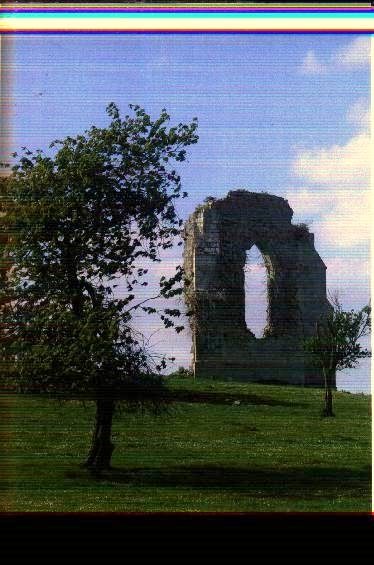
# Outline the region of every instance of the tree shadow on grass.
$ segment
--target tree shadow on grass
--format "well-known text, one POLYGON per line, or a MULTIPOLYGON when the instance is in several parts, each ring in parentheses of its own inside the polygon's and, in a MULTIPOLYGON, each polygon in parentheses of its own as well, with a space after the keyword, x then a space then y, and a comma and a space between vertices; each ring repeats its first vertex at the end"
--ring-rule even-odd
MULTIPOLYGON (((151 400, 156 399, 167 404, 180 403, 214 404, 221 405, 255 405, 278 406, 297 408, 307 408, 310 404, 306 402, 284 400, 265 397, 261 395, 250 393, 238 393, 215 391, 216 392, 202 391, 195 391, 187 389, 165 390, 160 391, 144 390, 140 389, 132 390, 128 387, 122 392, 119 390, 114 393, 110 393, 110 396, 119 401, 125 399, 129 400, 142 398, 151 400)), ((56 395, 54 394, 29 393, 27 397, 34 398, 46 398, 51 399, 88 402, 94 400, 93 396, 87 393, 61 394, 56 395)))
POLYGON ((102 474, 97 480, 104 481, 114 484, 131 484, 135 486, 171 487, 226 490, 244 492, 263 497, 296 498, 323 498, 349 492, 350 496, 362 497, 370 493, 371 470, 369 466, 356 470, 341 468, 314 467, 298 468, 293 467, 282 469, 235 467, 207 464, 195 465, 183 465, 161 468, 139 468, 125 469, 115 468, 102 474))
POLYGON ((173 402, 203 403, 206 404, 225 404, 260 405, 274 406, 295 407, 300 407, 304 408, 309 405, 304 402, 299 402, 268 398, 255 394, 239 393, 214 392, 185 390, 181 389, 179 390, 171 391, 167 393, 167 399, 173 402))

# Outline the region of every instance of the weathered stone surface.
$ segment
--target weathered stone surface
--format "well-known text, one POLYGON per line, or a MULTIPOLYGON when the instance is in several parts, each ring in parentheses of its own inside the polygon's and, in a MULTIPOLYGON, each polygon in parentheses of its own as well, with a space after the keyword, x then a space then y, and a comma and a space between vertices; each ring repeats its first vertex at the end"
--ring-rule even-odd
POLYGON ((305 227, 291 224, 293 213, 286 199, 268 194, 236 190, 228 193, 227 197, 217 200, 211 200, 196 209, 187 222, 185 232, 184 266, 187 278, 192 282, 186 289, 186 303, 194 313, 190 320, 193 338, 193 364, 195 376, 223 377, 249 381, 270 381, 313 386, 323 386, 323 377, 302 348, 303 339, 314 334, 317 321, 327 315, 330 307, 326 294, 326 267, 314 247, 314 236, 305 227), (246 326, 245 315, 244 266, 247 252, 254 244, 262 252, 267 273, 267 293, 268 297, 267 322, 263 338, 257 339, 246 326))

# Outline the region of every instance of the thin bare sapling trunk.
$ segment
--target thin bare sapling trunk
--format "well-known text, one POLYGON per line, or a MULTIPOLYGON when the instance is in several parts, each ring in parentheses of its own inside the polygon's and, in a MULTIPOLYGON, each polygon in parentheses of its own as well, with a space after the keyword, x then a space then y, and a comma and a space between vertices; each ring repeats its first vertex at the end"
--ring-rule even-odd
POLYGON ((325 391, 325 398, 323 415, 326 417, 334 417, 333 408, 333 395, 332 391, 333 373, 330 369, 324 369, 325 391))

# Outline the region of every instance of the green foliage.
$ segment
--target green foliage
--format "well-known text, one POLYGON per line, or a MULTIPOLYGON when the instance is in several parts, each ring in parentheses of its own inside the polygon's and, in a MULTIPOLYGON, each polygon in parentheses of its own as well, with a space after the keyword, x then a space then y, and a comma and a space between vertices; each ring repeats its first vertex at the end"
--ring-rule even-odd
MULTIPOLYGON (((17 160, 1 187, 0 210, 6 211, 1 233, 13 233, 6 250, 12 265, 11 276, 2 282, 1 292, 9 307, 3 311, 6 339, 2 354, 14 359, 20 389, 42 392, 91 392, 100 396, 104 390, 115 392, 130 383, 138 383, 142 387, 152 379, 153 372, 165 367, 166 359, 150 359, 141 340, 134 331, 131 324, 134 312, 143 306, 135 300, 135 287, 146 286, 144 261, 160 261, 159 250, 170 248, 175 237, 179 235, 182 223, 175 210, 175 200, 186 195, 181 192, 181 180, 172 163, 186 160, 186 147, 197 142, 197 121, 168 128, 169 117, 164 109, 155 121, 141 107, 130 105, 131 113, 122 119, 116 105, 112 103, 106 108, 111 122, 104 128, 92 127, 83 134, 51 142, 49 155, 40 150, 31 151, 24 147, 21 154, 12 155, 17 160), (124 282, 124 292, 116 298, 113 291, 117 278, 124 282)), ((158 297, 172 297, 183 291, 175 286, 183 281, 183 270, 179 267, 173 277, 161 280, 158 297)), ((174 308, 160 313, 166 327, 174 326, 173 317, 180 315, 174 308)))
POLYGON ((335 300, 331 311, 325 322, 318 324, 316 336, 307 339, 305 345, 306 350, 314 354, 314 359, 316 364, 323 369, 328 370, 341 370, 349 368, 355 368, 358 364, 360 359, 371 356, 371 352, 362 346, 359 341, 363 337, 369 335, 371 330, 371 306, 367 305, 357 312, 353 310, 348 311, 344 311, 339 301, 335 300))
POLYGON ((168 376, 169 378, 173 377, 174 378, 182 378, 193 379, 194 375, 193 376, 193 371, 182 366, 179 366, 177 370, 169 375, 168 376))
POLYGON ((371 356, 371 352, 361 345, 360 339, 370 334, 371 330, 371 308, 369 304, 357 312, 353 310, 344 311, 337 294, 332 296, 332 303, 330 312, 326 319, 317 324, 316 335, 305 340, 304 349, 312 354, 312 361, 323 371, 325 382, 325 402, 323 414, 328 417, 333 416, 332 390, 336 371, 354 368, 358 365, 360 359, 371 356))
POLYGON ((303 234, 307 234, 310 233, 310 225, 307 223, 300 222, 302 223, 295 224, 295 226, 298 230, 299 232, 303 234))

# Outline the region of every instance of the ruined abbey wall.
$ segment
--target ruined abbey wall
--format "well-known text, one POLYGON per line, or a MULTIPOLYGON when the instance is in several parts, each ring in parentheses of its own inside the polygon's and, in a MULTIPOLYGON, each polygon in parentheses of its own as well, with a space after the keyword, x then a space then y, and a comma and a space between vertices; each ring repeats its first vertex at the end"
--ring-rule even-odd
POLYGON ((323 319, 328 313, 330 306, 326 296, 326 267, 314 247, 314 236, 305 227, 291 224, 293 212, 285 199, 264 193, 254 193, 243 190, 230 191, 226 198, 209 201, 196 209, 187 222, 185 232, 184 266, 187 278, 192 282, 186 289, 186 303, 194 313, 190 320, 193 337, 192 355, 195 375, 251 381, 271 381, 313 386, 323 386, 323 377, 313 365, 310 356, 303 351, 302 340, 314 334, 317 320, 323 319), (244 266, 247 252, 254 244, 262 252, 267 272, 267 294, 268 298, 267 323, 263 338, 257 339, 247 327, 245 320, 244 266))

